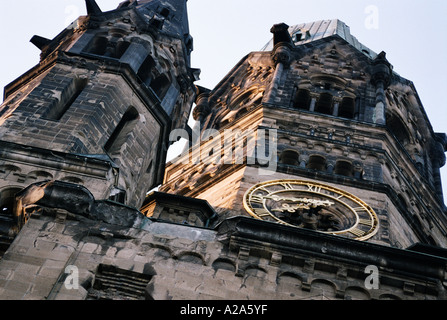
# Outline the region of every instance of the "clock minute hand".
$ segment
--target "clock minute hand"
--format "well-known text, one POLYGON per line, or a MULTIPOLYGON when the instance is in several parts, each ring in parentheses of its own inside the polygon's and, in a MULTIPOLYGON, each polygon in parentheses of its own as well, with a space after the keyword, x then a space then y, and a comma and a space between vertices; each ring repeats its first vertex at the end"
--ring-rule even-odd
POLYGON ((276 201, 276 202, 280 201, 284 201, 298 203, 302 205, 311 205, 312 207, 323 206, 328 207, 334 204, 334 203, 328 200, 323 200, 304 198, 283 197, 281 197, 277 195, 274 195, 270 196, 265 196, 266 199, 270 199, 276 201))

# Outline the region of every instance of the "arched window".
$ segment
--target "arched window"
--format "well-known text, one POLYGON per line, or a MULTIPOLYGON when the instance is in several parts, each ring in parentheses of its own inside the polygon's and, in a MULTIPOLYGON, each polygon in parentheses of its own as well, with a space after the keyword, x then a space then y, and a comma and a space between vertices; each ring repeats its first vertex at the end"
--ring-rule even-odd
POLYGON ((331 115, 332 113, 332 95, 328 93, 322 93, 319 98, 315 108, 315 111, 321 113, 331 115))
POLYGON ((344 97, 340 105, 338 115, 340 117, 351 119, 355 118, 354 117, 355 109, 355 100, 351 98, 347 97, 344 97))
POLYGON ((130 133, 132 132, 135 127, 139 117, 139 115, 136 109, 131 106, 125 113, 108 140, 105 145, 104 148, 106 152, 112 155, 115 154, 119 154, 130 133))
POLYGON ((309 91, 304 89, 298 89, 295 95, 293 102, 293 107, 297 109, 303 109, 307 110, 309 109, 310 101, 311 100, 310 97, 309 91))
POLYGON ((338 160, 335 165, 334 169, 334 173, 340 175, 351 177, 354 175, 354 168, 351 162, 344 160, 338 160))
POLYGON ((404 123, 397 115, 391 114, 393 115, 387 115, 387 121, 386 119, 388 129, 389 129, 399 142, 404 146, 406 146, 409 142, 410 144, 410 135, 405 124, 404 123))
POLYGON ((282 152, 279 159, 279 162, 284 164, 298 166, 299 164, 299 155, 296 151, 290 150, 286 150, 282 152))
POLYGON ((13 214, 15 199, 15 194, 22 190, 19 188, 8 188, 1 191, 0 192, 0 220, 8 220, 13 218, 13 214))
POLYGON ((311 169, 319 171, 324 171, 326 168, 326 161, 325 157, 318 155, 311 155, 309 158, 306 168, 311 169))
POLYGON ((71 83, 65 87, 61 93, 59 100, 56 99, 51 105, 46 114, 43 115, 43 118, 50 120, 60 120, 62 117, 76 100, 82 92, 88 83, 88 79, 84 78, 76 78, 71 81, 71 83))

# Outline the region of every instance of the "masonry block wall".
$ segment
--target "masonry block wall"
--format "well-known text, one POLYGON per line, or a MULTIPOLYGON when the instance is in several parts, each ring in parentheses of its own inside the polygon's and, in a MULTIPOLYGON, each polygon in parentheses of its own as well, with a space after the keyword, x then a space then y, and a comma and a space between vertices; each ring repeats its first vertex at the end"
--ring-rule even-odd
POLYGON ((158 1, 147 3, 123 3, 115 10, 103 13, 96 4, 88 4, 88 16, 81 17, 52 40, 36 36, 31 41, 42 50, 40 64, 7 86, 5 90, 5 100, 1 108, 0 133, 1 141, 11 147, 29 146, 28 158, 42 158, 45 149, 56 153, 65 160, 74 156, 87 164, 95 160, 103 165, 101 176, 85 176, 85 172, 67 169, 61 170, 61 165, 56 161, 46 159, 46 163, 36 168, 28 168, 26 164, 6 155, 0 161, 5 173, 13 172, 17 174, 5 176, 2 187, 13 184, 17 187, 24 186, 39 172, 38 176, 47 179, 59 179, 84 185, 91 189, 97 199, 111 199, 137 207, 143 203, 146 192, 161 182, 170 129, 185 127, 195 92, 194 82, 197 71, 190 68, 189 56, 192 49, 192 39, 188 32, 186 5, 182 2, 171 4, 158 1))
POLYGON ((0 298, 7 299, 39 300, 118 299, 192 300, 217 299, 245 300, 250 299, 315 299, 319 300, 374 299, 446 299, 445 289, 441 284, 445 261, 416 252, 388 249, 355 241, 351 243, 334 243, 327 247, 327 239, 320 235, 314 237, 303 230, 296 230, 286 238, 280 237, 281 227, 257 222, 250 218, 237 218, 228 220, 219 226, 203 228, 147 219, 122 208, 115 218, 121 215, 121 221, 88 219, 63 210, 46 210, 41 216, 35 216, 24 227, 9 251, 0 262, 0 298), (382 262, 379 287, 369 290, 365 288, 365 266, 376 263, 377 256, 382 262), (309 257, 308 252, 318 247, 319 254, 309 257), (350 252, 340 249, 350 244, 350 252), (357 252, 362 247, 361 259, 357 252))
MULTIPOLYGON (((0 299, 157 299, 336 299, 371 299, 446 300, 447 223, 437 170, 445 163, 446 136, 433 132, 412 83, 394 73, 383 52, 376 55, 350 35, 348 26, 336 19, 289 27, 283 23, 272 27, 273 38, 263 51, 248 54, 213 90, 193 86, 199 71, 190 67, 192 40, 188 30, 185 0, 159 0, 123 1, 116 10, 103 13, 94 0, 86 0, 88 13, 51 40, 36 36, 31 41, 42 50, 40 64, 7 86, 0 115, 0 299), (321 197, 340 203, 346 198, 348 204, 335 205, 319 217, 325 225, 281 223, 273 213, 264 221, 251 217, 243 200, 249 189, 286 196, 268 198, 282 214, 280 199, 296 204, 293 214, 318 214, 321 197), (189 151, 164 167, 170 129, 185 128, 193 101, 197 104, 192 116, 199 121, 200 138, 189 151), (274 179, 279 181, 272 193, 252 186, 274 179), (378 282, 372 287, 367 283, 367 269, 374 266, 378 282), (268 162, 259 161, 258 142, 268 149, 268 162), (145 196, 149 188, 163 181, 160 191, 145 196), (366 238, 358 225, 375 227, 366 238), (302 189, 295 189, 290 183, 300 180, 302 189), (372 220, 362 219, 362 212, 371 213, 372 220), (298 193, 307 198, 287 198, 298 193), (326 185, 330 193, 319 192, 326 185)), ((256 193, 257 208, 265 208, 265 197, 256 193)))
MULTIPOLYGON (((283 24, 272 27, 273 38, 264 51, 253 52, 244 57, 216 87, 199 95, 194 113, 201 126, 201 141, 190 150, 200 149, 201 154, 208 154, 217 140, 224 146, 227 131, 240 131, 254 140, 258 130, 275 130, 276 134, 271 162, 270 175, 261 176, 254 170, 243 170, 241 166, 259 168, 259 163, 249 161, 249 156, 254 154, 242 137, 235 145, 243 149, 244 161, 232 166, 231 159, 224 158, 227 151, 222 149, 220 161, 215 165, 196 165, 185 156, 168 164, 165 182, 160 190, 204 199, 215 205, 222 217, 247 214, 241 205, 244 194, 241 181, 249 180, 255 183, 279 178, 283 179, 300 177, 327 182, 347 188, 355 187, 358 195, 378 205, 373 208, 381 213, 382 229, 372 240, 403 248, 420 241, 432 245, 446 245, 445 208, 437 180, 439 163, 444 163, 444 135, 433 132, 413 84, 395 73, 384 52, 377 54, 362 45, 349 34, 349 28, 338 19, 312 23, 313 31, 305 32, 312 24, 306 24, 289 27, 283 24), (209 141, 207 133, 213 130, 220 132, 209 141), (225 185, 225 193, 216 191, 225 185), (299 33, 308 35, 297 38, 299 33)), ((215 157, 214 153, 206 159, 215 157)))

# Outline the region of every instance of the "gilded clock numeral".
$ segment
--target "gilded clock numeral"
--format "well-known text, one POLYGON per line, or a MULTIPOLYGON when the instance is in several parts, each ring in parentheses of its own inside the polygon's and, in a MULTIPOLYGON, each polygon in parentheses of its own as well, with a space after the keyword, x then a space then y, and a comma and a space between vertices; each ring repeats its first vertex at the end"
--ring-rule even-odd
POLYGON ((369 219, 359 219, 359 224, 360 224, 368 226, 373 226, 373 221, 369 219))
POLYGON ((281 183, 282 186, 287 190, 292 190, 294 189, 292 185, 289 183, 281 183))
POLYGON ((358 237, 359 237, 363 236, 366 232, 356 228, 353 229, 349 231, 349 232, 358 237))
POLYGON ((270 193, 270 191, 263 187, 261 187, 256 190, 258 190, 264 192, 268 194, 270 193))
POLYGON ((257 203, 262 204, 263 202, 263 197, 258 195, 252 195, 250 201, 254 203, 257 203))
POLYGON ((265 208, 262 208, 254 210, 255 214, 259 217, 261 218, 267 216, 269 216, 270 215, 268 211, 269 210, 263 209, 265 208))
POLYGON ((321 188, 320 186, 312 185, 308 184, 308 191, 319 193, 321 192, 321 188))

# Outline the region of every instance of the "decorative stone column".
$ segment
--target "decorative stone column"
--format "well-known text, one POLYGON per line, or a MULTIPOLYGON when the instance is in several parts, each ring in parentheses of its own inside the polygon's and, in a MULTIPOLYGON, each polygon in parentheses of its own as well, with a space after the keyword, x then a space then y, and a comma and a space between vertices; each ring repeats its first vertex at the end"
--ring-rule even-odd
POLYGON ((196 106, 193 111, 193 119, 202 123, 203 121, 209 113, 210 112, 209 103, 209 99, 210 95, 209 91, 205 91, 207 92, 203 92, 199 93, 197 97, 195 102, 196 106))
POLYGON ((311 98, 310 107, 309 106, 309 111, 313 112, 315 111, 315 107, 319 97, 319 94, 314 92, 311 92, 310 94, 311 98))
POLYGON ((372 62, 372 83, 376 88, 375 113, 374 111, 373 122, 375 123, 384 125, 386 123, 385 110, 386 100, 385 91, 391 82, 392 76, 392 66, 385 57, 386 53, 382 51, 372 62))
POLYGON ((334 116, 338 116, 339 110, 339 106, 342 100, 342 98, 338 97, 333 97, 333 100, 334 102, 332 115, 334 116))
POLYGON ((192 136, 191 141, 192 145, 193 145, 200 140, 201 131, 205 124, 205 119, 210 113, 210 108, 209 104, 210 96, 210 91, 207 89, 198 86, 197 91, 197 96, 195 102, 196 106, 193 110, 193 118, 196 122, 193 128, 191 135, 192 136))
POLYGON ((283 23, 272 26, 271 32, 274 36, 273 40, 274 42, 274 47, 271 53, 272 59, 275 66, 275 69, 270 87, 266 90, 266 94, 263 102, 270 103, 274 103, 275 98, 278 90, 281 79, 285 74, 285 70, 290 66, 291 54, 291 49, 292 41, 288 31, 289 26, 283 23))

